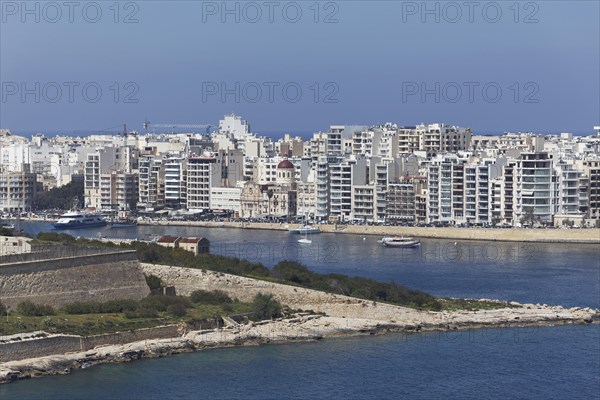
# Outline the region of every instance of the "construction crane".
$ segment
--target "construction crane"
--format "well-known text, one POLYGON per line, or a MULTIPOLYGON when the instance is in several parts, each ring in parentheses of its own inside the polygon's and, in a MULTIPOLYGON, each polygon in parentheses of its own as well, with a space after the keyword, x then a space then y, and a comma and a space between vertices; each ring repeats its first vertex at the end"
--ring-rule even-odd
POLYGON ((143 125, 146 135, 148 128, 166 128, 170 129, 171 133, 176 133, 175 131, 178 129, 200 129, 204 130, 207 134, 210 133, 210 129, 213 125, 201 124, 156 124, 150 122, 146 119, 143 125))
POLYGON ((116 126, 108 128, 96 130, 74 130, 72 134, 79 135, 102 134, 121 134, 125 137, 127 137, 129 133, 126 124, 121 124, 116 126), (122 130, 117 130, 115 129, 122 127, 122 130))

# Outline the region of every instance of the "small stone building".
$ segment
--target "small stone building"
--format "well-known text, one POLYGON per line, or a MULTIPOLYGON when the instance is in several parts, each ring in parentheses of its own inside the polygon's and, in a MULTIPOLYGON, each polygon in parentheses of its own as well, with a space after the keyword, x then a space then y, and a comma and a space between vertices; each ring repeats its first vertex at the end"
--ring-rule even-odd
POLYGON ((208 239, 204 238, 189 238, 169 236, 163 236, 157 240, 157 244, 165 247, 174 248, 181 248, 184 250, 192 252, 195 255, 201 254, 210 253, 210 243, 208 239))
POLYGON ((183 249, 191 252, 196 255, 200 254, 209 253, 210 251, 210 243, 208 239, 204 238, 182 238, 179 242, 179 247, 183 249))
POLYGON ((31 252, 31 244, 28 242, 32 239, 25 237, 0 236, 0 256, 7 255, 29 253, 31 252))
POLYGON ((181 239, 181 237, 177 237, 167 235, 163 236, 162 236, 158 239, 157 244, 166 247, 175 248, 179 247, 179 243, 181 239))

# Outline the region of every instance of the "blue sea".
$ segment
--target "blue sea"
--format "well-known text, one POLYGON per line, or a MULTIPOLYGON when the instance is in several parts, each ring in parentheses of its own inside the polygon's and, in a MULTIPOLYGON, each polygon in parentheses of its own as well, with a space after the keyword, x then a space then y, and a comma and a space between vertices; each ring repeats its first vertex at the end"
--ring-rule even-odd
MULTIPOLYGON (((74 372, 70 375, 40 378, 0 386, 0 399, 177 399, 198 398, 221 399, 339 398, 346 399, 431 399, 446 398, 469 399, 600 399, 600 324, 531 328, 490 329, 418 334, 388 334, 383 336, 331 339, 310 343, 209 350, 158 359, 141 360, 131 364, 105 365, 74 372)), ((494 298, 527 302, 600 308, 600 247, 591 245, 510 243, 473 241, 424 240, 420 250, 381 248, 373 236, 323 234, 312 236, 313 244, 307 247, 297 245, 298 236, 272 231, 170 227, 139 227, 131 229, 98 228, 71 232, 77 236, 95 237, 99 233, 107 237, 146 238, 153 235, 170 234, 208 237, 212 252, 247 258, 271 267, 283 258, 299 260, 314 270, 364 276, 396 282, 437 295, 478 298, 494 298)), ((34 233, 51 229, 48 223, 26 223, 25 230, 34 233)))

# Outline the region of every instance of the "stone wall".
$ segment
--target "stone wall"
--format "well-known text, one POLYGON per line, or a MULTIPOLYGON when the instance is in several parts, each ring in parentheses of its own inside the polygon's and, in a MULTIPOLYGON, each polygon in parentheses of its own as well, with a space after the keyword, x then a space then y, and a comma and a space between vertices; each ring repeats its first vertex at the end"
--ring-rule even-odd
POLYGON ((139 300, 150 293, 138 261, 134 251, 68 257, 60 259, 43 260, 0 265, 0 301, 12 309, 20 302, 28 300, 33 302, 47 304, 57 308, 74 301, 105 301, 119 299, 132 299, 139 300))
POLYGON ((175 286, 178 295, 188 295, 195 290, 221 290, 227 293, 231 298, 237 298, 242 301, 251 301, 258 292, 270 293, 283 304, 295 309, 312 310, 316 312, 323 312, 330 316, 337 317, 371 319, 386 321, 394 320, 407 322, 428 320, 435 321, 436 313, 420 312, 409 308, 353 298, 346 296, 330 294, 319 291, 221 273, 211 271, 167 266, 141 263, 142 268, 146 274, 153 274, 160 277, 166 285, 175 286))
POLYGON ((129 343, 144 340, 171 338, 180 336, 177 325, 167 325, 158 327, 142 329, 129 332, 122 332, 84 337, 73 335, 57 335, 41 338, 36 338, 0 344, 0 363, 5 362, 74 352, 87 351, 99 346, 113 345, 129 343))

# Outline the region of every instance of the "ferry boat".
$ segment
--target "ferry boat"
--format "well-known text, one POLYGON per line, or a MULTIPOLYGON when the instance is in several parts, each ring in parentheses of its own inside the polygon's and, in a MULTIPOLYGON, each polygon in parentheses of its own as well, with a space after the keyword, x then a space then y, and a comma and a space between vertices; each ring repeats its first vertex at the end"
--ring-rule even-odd
POLYGON ((413 238, 395 237, 385 237, 380 240, 381 245, 385 247, 409 248, 413 248, 420 245, 420 241, 413 238))
POLYGON ((106 222, 102 216, 98 214, 94 214, 86 212, 76 211, 69 211, 61 216, 57 222, 53 224, 55 229, 74 229, 91 227, 98 226, 102 226, 106 225, 106 222))
POLYGON ((306 235, 307 234, 317 234, 321 233, 321 230, 317 227, 316 227, 309 225, 303 225, 302 227, 298 228, 290 229, 289 231, 290 233, 306 235))

